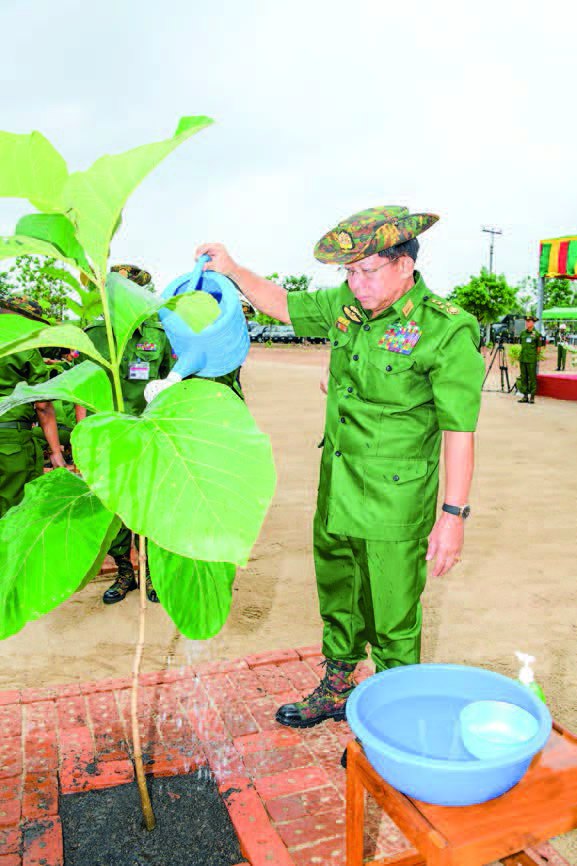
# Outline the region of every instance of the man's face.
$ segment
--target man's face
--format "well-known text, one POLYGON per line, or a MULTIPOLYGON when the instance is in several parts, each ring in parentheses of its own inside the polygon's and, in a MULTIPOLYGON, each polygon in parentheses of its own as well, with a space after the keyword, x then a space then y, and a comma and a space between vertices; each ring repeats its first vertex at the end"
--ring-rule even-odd
POLYGON ((535 324, 533 320, 526 320, 526 329, 530 331, 532 331, 534 327, 535 324))
POLYGON ((391 299, 397 295, 405 280, 413 274, 413 261, 406 255, 394 260, 384 258, 374 254, 344 268, 348 285, 356 298, 366 310, 379 311, 390 305, 391 299))

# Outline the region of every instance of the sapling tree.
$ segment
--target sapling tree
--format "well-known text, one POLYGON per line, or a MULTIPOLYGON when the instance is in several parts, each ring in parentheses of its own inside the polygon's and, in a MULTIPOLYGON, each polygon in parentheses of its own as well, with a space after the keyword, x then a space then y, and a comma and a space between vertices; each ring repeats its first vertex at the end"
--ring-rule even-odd
POLYGON ((187 380, 164 390, 138 418, 124 413, 119 365, 127 342, 136 328, 164 305, 173 309, 198 333, 220 315, 217 302, 205 292, 191 292, 165 301, 108 269, 109 244, 128 196, 152 169, 175 148, 213 122, 207 117, 184 117, 172 138, 99 159, 86 171, 69 173, 64 159, 38 131, 25 136, 0 132, 0 195, 27 199, 37 211, 21 219, 13 236, 0 238, 0 259, 32 254, 52 258, 66 266, 86 286, 96 286, 107 332, 109 359, 102 357, 86 333, 68 322, 51 326, 16 315, 0 316, 0 357, 35 347, 62 347, 76 350, 89 359, 40 385, 19 384, 11 395, 0 401, 0 414, 26 402, 60 399, 84 406, 92 413, 77 425, 71 438, 78 475, 59 468, 27 484, 23 501, 0 520, 0 638, 10 636, 84 587, 98 571, 121 520, 142 538, 140 552, 140 636, 132 674, 132 723, 134 760, 146 827, 153 829, 154 820, 145 780, 136 714, 139 664, 144 641, 145 581, 145 546, 147 540, 150 571, 160 602, 182 633, 192 639, 206 639, 221 630, 230 609, 235 568, 246 564, 274 491, 275 475, 269 438, 259 431, 244 403, 224 385, 201 379, 187 380))

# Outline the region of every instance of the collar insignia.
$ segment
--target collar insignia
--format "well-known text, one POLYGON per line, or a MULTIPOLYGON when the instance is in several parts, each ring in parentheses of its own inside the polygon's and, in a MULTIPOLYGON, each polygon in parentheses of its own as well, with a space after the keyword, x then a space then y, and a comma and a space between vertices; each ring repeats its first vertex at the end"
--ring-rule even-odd
POLYGON ((414 305, 411 299, 408 299, 404 306, 402 308, 402 312, 405 317, 408 317, 414 308, 414 305))
POLYGON ((360 323, 363 321, 363 317, 360 311, 356 306, 352 305, 344 305, 342 309, 344 314, 349 321, 356 323, 360 323))

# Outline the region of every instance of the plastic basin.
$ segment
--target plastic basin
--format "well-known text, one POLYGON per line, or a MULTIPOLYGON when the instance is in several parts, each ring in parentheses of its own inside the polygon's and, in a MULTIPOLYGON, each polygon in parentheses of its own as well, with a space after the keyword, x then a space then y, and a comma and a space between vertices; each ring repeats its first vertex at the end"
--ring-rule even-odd
POLYGON ((353 691, 347 702, 347 719, 354 733, 360 739, 370 764, 389 784, 411 797, 439 805, 457 806, 481 803, 505 793, 523 777, 536 753, 542 749, 550 735, 552 720, 547 707, 526 688, 512 679, 484 669, 454 665, 425 664, 393 668, 368 678, 353 691), (460 716, 465 706, 478 701, 501 701, 516 705, 530 714, 538 724, 537 734, 527 743, 498 757, 487 759, 476 758, 466 749, 462 738, 460 716))
POLYGON ((515 704, 502 701, 491 701, 477 701, 465 706, 460 715, 461 733, 465 747, 474 757, 481 759, 493 759, 508 755, 527 745, 539 732, 539 723, 533 715, 515 704))

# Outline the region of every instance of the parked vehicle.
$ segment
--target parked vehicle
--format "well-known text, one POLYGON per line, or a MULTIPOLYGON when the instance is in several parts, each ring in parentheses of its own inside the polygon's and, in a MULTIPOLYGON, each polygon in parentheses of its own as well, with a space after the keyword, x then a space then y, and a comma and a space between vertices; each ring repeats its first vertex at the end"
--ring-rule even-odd
POLYGON ((290 325, 270 325, 270 334, 269 338, 273 342, 289 343, 294 342, 301 342, 302 338, 296 336, 293 327, 290 325))

